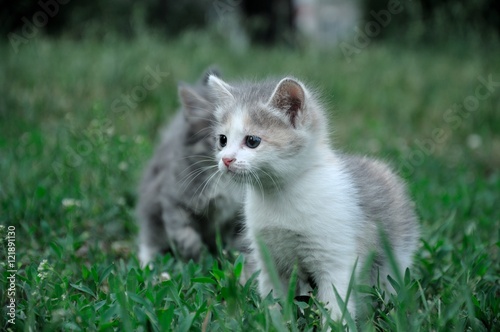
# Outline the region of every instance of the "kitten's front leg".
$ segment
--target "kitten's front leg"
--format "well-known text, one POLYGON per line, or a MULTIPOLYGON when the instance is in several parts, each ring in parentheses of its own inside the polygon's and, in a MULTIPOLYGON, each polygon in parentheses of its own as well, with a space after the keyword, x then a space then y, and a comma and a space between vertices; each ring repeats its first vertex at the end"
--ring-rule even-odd
POLYGON ((283 275, 279 276, 279 283, 277 286, 274 282, 263 260, 259 260, 257 266, 260 271, 258 278, 259 293, 262 299, 268 296, 268 295, 272 290, 274 298, 283 298, 284 294, 288 289, 289 282, 288 278, 283 275))
POLYGON ((354 299, 351 292, 350 299, 346 299, 350 278, 350 273, 340 273, 337 275, 333 275, 329 273, 324 273, 317 277, 316 280, 318 287, 318 292, 317 296, 321 303, 322 302, 329 311, 331 319, 338 321, 342 318, 342 312, 344 308, 340 306, 335 295, 333 285, 345 304, 347 301, 347 310, 353 317, 355 314, 354 309, 355 311, 354 299))
POLYGON ((168 209, 164 207, 164 212, 163 217, 165 224, 165 228, 167 232, 167 236, 170 243, 178 252, 181 257, 185 259, 198 259, 202 248, 203 244, 200 234, 190 225, 191 221, 190 214, 180 207, 175 207, 168 209))
MULTIPOLYGON (((273 285, 271 277, 267 270, 262 262, 259 262, 258 267, 259 270, 260 268, 260 273, 258 277, 258 281, 259 293, 260 294, 262 299, 266 297, 273 289, 273 285)), ((277 293, 272 295, 277 296, 277 293)))
POLYGON ((198 259, 200 255, 202 246, 202 240, 198 232, 191 227, 187 226, 176 231, 176 237, 174 240, 177 249, 179 253, 183 258, 188 259, 198 259))

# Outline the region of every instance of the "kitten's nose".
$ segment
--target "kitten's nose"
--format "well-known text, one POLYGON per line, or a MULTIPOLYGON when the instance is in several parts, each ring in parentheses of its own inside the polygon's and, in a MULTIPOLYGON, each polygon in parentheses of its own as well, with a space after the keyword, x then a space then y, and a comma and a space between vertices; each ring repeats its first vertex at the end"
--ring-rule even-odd
POLYGON ((222 158, 222 160, 225 166, 227 167, 231 166, 229 165, 235 161, 235 158, 222 158))

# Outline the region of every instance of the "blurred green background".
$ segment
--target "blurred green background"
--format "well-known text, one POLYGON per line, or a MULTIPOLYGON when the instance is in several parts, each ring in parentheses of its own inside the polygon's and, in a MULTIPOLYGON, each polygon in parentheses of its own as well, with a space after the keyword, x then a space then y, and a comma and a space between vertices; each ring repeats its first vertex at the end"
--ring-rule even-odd
MULTIPOLYGON (((220 277, 202 288, 197 281, 219 275, 209 257, 198 264, 177 262, 170 257, 158 262, 158 271, 168 271, 173 278, 169 283, 155 284, 157 272, 139 270, 136 258, 136 225, 133 211, 137 196, 137 185, 144 166, 152 154, 160 131, 179 106, 176 89, 179 82, 195 82, 208 66, 216 64, 227 80, 294 75, 318 90, 329 111, 335 148, 347 152, 375 156, 389 162, 407 181, 422 224, 423 236, 409 287, 409 293, 374 311, 371 327, 376 330, 404 330, 419 327, 423 330, 498 330, 500 323, 500 208, 500 25, 498 1, 296 1, 248 2, 240 0, 190 1, 3 1, 0 17, 0 174, 0 225, 17 227, 17 328, 40 330, 65 329, 133 330, 152 324, 163 329, 245 330, 249 325, 258 330, 278 329, 272 311, 234 283, 228 296, 220 277), (235 303, 220 301, 220 294, 240 300, 238 309, 228 308, 235 303), (120 297, 124 290, 139 297, 127 299, 120 297)), ((0 250, 1 265, 0 297, 7 302, 6 240, 0 250)), ((223 275, 232 276, 232 266, 220 265, 223 275)), ((306 330, 318 323, 312 318, 301 325, 306 330)), ((0 329, 8 326, 3 306, 0 329)))

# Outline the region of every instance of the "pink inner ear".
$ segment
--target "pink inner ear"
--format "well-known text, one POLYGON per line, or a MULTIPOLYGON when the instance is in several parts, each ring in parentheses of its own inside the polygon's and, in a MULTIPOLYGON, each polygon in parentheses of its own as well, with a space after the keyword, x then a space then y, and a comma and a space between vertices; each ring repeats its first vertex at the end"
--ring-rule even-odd
POLYGON ((297 99, 300 104, 304 98, 304 95, 302 87, 295 82, 291 81, 287 81, 282 84, 286 85, 284 87, 289 95, 289 97, 293 99, 297 99))
POLYGON ((298 113, 303 106, 304 98, 304 92, 301 86, 296 82, 292 80, 287 79, 287 80, 282 81, 280 85, 272 98, 272 102, 274 106, 286 112, 290 119, 292 125, 296 128, 296 118, 298 113))

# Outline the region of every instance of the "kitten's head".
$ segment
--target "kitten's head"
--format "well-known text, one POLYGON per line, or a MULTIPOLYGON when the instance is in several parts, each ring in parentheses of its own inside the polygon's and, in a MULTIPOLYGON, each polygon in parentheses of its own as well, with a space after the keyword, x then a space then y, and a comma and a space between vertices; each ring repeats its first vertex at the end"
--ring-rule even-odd
POLYGON ((317 142, 327 142, 326 120, 320 107, 311 92, 298 80, 288 77, 278 81, 268 81, 256 83, 245 83, 237 85, 229 85, 216 76, 209 76, 208 83, 216 102, 215 115, 216 157, 220 172, 231 174, 233 179, 240 182, 272 187, 300 173, 311 161, 312 152, 317 142))
POLYGON ((201 143, 199 144, 205 146, 205 150, 209 151, 213 146, 213 141, 209 132, 214 120, 214 99, 208 88, 208 77, 213 76, 220 77, 219 71, 212 67, 207 69, 201 77, 196 85, 179 84, 178 91, 179 97, 182 104, 182 110, 184 117, 185 129, 184 127, 185 139, 187 145, 201 143))

